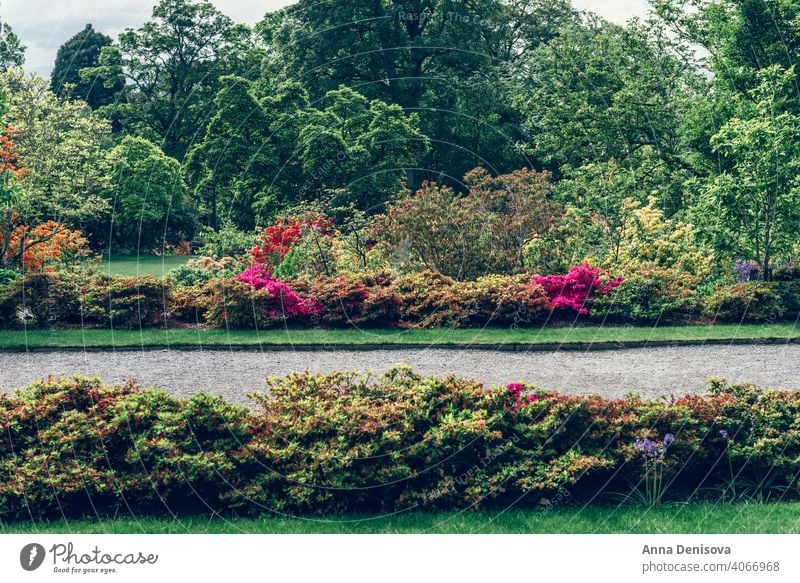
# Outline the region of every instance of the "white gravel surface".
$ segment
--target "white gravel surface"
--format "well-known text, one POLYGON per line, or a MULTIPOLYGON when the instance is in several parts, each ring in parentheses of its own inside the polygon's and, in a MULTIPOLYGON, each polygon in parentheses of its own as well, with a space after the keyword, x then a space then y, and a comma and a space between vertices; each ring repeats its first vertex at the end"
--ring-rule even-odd
POLYGON ((800 389, 800 344, 779 345, 719 345, 645 348, 594 351, 510 352, 489 350, 433 348, 353 351, 349 350, 235 351, 214 350, 204 351, 157 350, 140 351, 0 353, 0 390, 6 391, 48 376, 98 376, 108 383, 118 383, 134 378, 145 386, 159 386, 183 396, 202 391, 218 392, 231 402, 248 403, 247 393, 262 388, 265 375, 283 375, 296 371, 326 372, 338 369, 382 371, 396 363, 408 363, 419 373, 427 375, 453 374, 492 383, 523 381, 567 393, 580 394, 596 393, 611 397, 620 397, 632 391, 649 398, 665 395, 703 392, 708 376, 721 376, 733 381, 750 381, 762 386, 783 389, 800 389))

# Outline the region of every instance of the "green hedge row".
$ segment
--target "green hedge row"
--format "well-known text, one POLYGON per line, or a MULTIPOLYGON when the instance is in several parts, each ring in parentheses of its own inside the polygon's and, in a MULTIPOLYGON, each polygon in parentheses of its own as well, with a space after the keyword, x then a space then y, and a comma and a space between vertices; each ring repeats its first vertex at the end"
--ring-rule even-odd
POLYGON ((663 274, 632 276, 606 296, 591 301, 588 318, 566 310, 554 310, 543 288, 530 282, 530 275, 490 276, 463 283, 431 272, 400 276, 382 272, 334 278, 319 277, 313 281, 289 281, 294 298, 273 298, 264 290, 257 290, 235 279, 213 279, 187 288, 152 276, 128 277, 59 272, 31 274, 0 286, 0 327, 55 327, 59 326, 130 327, 199 324, 215 327, 260 328, 287 324, 300 327, 424 327, 523 326, 571 322, 578 318, 596 321, 641 323, 746 322, 792 321, 800 317, 800 281, 756 282, 719 286, 704 295, 663 280, 663 274), (313 313, 295 316, 285 321, 275 314, 283 303, 296 300, 297 295, 315 306, 313 313))
POLYGON ((268 380, 268 393, 254 395, 256 409, 229 404, 207 393, 181 400, 161 390, 106 386, 96 379, 49 380, 34 384, 12 396, 0 396, 0 516, 1 520, 98 515, 210 512, 248 514, 273 511, 290 513, 393 512, 411 508, 454 509, 512 505, 534 506, 557 496, 580 504, 641 500, 654 468, 660 473, 664 500, 796 500, 800 467, 800 393, 763 390, 749 385, 730 386, 715 381, 706 396, 685 396, 668 402, 559 395, 518 385, 491 387, 458 378, 421 378, 406 368, 396 368, 375 379, 342 372, 322 376, 299 374, 268 380))

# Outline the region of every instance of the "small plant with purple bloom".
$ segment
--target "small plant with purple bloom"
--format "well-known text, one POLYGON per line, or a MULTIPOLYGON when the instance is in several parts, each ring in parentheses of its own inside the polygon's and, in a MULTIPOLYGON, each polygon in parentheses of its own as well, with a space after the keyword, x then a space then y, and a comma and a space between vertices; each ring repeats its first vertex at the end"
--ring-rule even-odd
POLYGON ((660 504, 664 491, 663 474, 665 456, 671 444, 676 440, 672 433, 667 433, 660 442, 645 438, 634 441, 634 447, 643 454, 644 464, 644 488, 643 499, 649 507, 660 504))

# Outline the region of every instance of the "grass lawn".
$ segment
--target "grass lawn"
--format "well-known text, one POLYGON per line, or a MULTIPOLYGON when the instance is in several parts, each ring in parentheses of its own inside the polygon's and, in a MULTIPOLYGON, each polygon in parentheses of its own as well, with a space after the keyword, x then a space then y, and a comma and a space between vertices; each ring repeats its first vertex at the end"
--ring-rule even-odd
POLYGON ((54 330, 0 330, 0 350, 22 350, 38 348, 163 347, 268 347, 272 345, 300 346, 305 345, 327 346, 342 345, 425 345, 450 346, 547 345, 551 348, 622 343, 689 343, 743 341, 771 341, 776 342, 800 340, 800 327, 795 324, 767 324, 763 325, 736 325, 649 327, 592 326, 569 328, 550 327, 525 329, 495 328, 475 329, 385 330, 333 330, 311 329, 254 331, 250 330, 150 329, 136 330, 76 329, 54 330))
POLYGON ((163 277, 171 270, 188 262, 191 257, 187 256, 125 255, 117 255, 104 258, 100 264, 103 271, 112 275, 133 276, 151 274, 159 277, 163 277))
POLYGON ((336 533, 438 533, 449 534, 472 533, 539 533, 562 534, 620 533, 641 534, 700 533, 800 534, 800 503, 774 503, 733 505, 697 504, 661 507, 654 509, 619 507, 561 508, 546 510, 509 510, 505 512, 422 513, 416 512, 384 517, 361 517, 355 516, 303 519, 270 516, 229 520, 199 516, 178 519, 166 518, 117 519, 105 521, 61 521, 49 523, 18 522, 0 525, 0 534, 21 533, 117 533, 264 533, 287 534, 336 533))

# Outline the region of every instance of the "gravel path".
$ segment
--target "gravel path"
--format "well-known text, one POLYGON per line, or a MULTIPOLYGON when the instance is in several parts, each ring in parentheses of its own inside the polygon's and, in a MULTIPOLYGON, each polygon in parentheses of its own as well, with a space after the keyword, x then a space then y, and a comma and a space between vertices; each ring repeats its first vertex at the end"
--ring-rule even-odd
POLYGON ((219 393, 232 402, 247 403, 247 392, 262 389, 265 375, 281 375, 300 370, 326 372, 338 369, 382 371, 396 363, 409 363, 417 372, 428 375, 454 374, 491 383, 505 383, 522 380, 567 393, 582 394, 597 393, 616 398, 634 390, 645 397, 703 391, 708 376, 718 376, 737 381, 750 381, 763 386, 784 389, 800 389, 800 344, 781 345, 697 346, 642 348, 624 350, 539 352, 509 352, 468 349, 411 349, 348 351, 186 351, 170 350, 106 352, 68 352, 0 353, 0 390, 6 391, 46 376, 95 375, 110 383, 119 383, 133 377, 145 386, 162 386, 179 395, 190 395, 203 390, 219 393))

